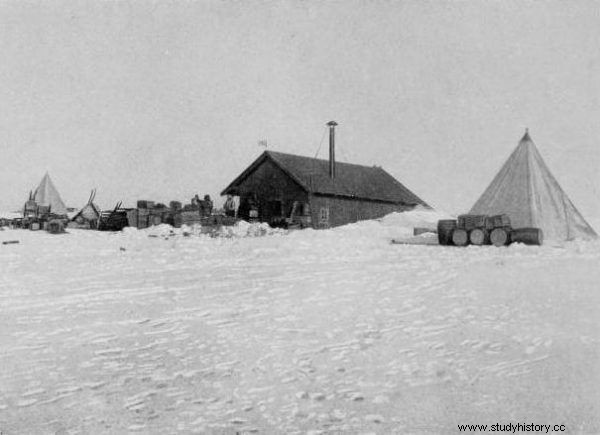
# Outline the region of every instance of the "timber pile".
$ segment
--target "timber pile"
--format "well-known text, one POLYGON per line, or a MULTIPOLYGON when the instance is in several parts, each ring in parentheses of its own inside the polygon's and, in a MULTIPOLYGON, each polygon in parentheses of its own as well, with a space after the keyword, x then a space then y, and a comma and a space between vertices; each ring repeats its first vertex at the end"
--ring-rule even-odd
POLYGON ((466 246, 470 244, 478 246, 486 245, 505 246, 511 243, 522 243, 532 245, 541 245, 543 242, 543 234, 540 228, 522 228, 516 229, 512 228, 509 216, 505 214, 492 216, 480 215, 470 215, 467 214, 458 216, 458 220, 442 220, 438 221, 438 240, 440 245, 466 246))

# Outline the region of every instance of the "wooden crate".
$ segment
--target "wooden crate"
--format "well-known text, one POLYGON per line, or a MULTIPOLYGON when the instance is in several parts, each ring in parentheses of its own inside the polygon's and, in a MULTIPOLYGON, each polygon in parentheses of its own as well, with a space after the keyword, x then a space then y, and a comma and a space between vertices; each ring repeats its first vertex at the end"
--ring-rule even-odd
POLYGON ((137 228, 139 229, 143 229, 148 227, 149 225, 149 219, 150 215, 149 210, 144 208, 141 208, 137 210, 137 228))
POLYGON ((131 210, 127 210, 127 212, 128 226, 137 228, 138 226, 138 210, 136 209, 129 209, 131 210))
POLYGON ((493 228, 508 228, 512 225, 511 224, 509 216, 505 214, 500 214, 502 215, 496 215, 488 217, 489 225, 493 228))
POLYGON ((140 209, 150 209, 154 207, 154 201, 142 200, 138 200, 137 203, 137 208, 140 209))
POLYGON ((487 215, 475 215, 465 214, 458 216, 457 228, 462 229, 469 231, 476 228, 486 228, 486 221, 487 215))

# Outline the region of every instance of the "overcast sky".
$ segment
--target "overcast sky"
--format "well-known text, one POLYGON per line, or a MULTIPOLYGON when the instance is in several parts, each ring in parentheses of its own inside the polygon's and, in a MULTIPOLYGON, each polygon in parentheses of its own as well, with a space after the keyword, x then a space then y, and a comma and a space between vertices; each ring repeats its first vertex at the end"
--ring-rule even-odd
MULTIPOLYGON (((256 142, 266 138, 270 150, 315 156, 327 121, 338 121, 338 159, 366 165, 379 164, 431 205, 452 212, 467 212, 517 144, 526 127, 556 178, 586 218, 600 217, 600 1, 265 1, 250 1, 134 1, 32 2, 0 1, 0 146, 3 166, 0 172, 0 210, 20 208, 47 169, 68 206, 82 206, 95 186, 99 205, 108 208, 120 200, 131 206, 137 199, 188 200, 196 193, 217 196, 223 188, 264 150, 256 142)), ((327 139, 323 141, 319 156, 327 157, 327 139)))

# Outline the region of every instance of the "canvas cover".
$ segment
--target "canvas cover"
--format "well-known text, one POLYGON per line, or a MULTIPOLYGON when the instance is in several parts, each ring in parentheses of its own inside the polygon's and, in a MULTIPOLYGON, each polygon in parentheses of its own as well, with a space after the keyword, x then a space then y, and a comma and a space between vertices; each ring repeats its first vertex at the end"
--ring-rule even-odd
POLYGON ((73 216, 70 220, 74 221, 80 218, 86 221, 97 221, 101 215, 101 211, 99 207, 93 202, 95 198, 96 194, 96 189, 92 189, 90 196, 86 205, 73 216))
POLYGON ((491 183, 471 209, 470 214, 484 214, 488 215, 505 214, 509 215, 513 228, 533 227, 542 229, 545 239, 562 241, 577 239, 586 239, 598 237, 594 231, 575 207, 549 170, 527 131, 518 145, 491 183))
POLYGON ((50 206, 50 211, 57 215, 67 215, 67 208, 61 198, 48 173, 46 173, 40 183, 35 194, 34 199, 38 206, 50 206))
POLYGON ((85 219, 88 220, 92 220, 97 219, 100 217, 100 213, 98 208, 95 204, 91 203, 83 207, 80 211, 77 216, 81 216, 85 219))

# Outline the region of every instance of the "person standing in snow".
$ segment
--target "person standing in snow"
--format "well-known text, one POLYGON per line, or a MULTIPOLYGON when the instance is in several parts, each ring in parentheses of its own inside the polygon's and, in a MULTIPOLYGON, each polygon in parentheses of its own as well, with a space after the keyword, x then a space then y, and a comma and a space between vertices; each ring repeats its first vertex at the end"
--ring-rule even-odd
POLYGON ((227 195, 227 198, 224 204, 224 207, 225 215, 231 217, 235 217, 236 211, 236 206, 235 201, 232 195, 227 195))
POLYGON ((198 194, 197 194, 192 198, 191 203, 194 210, 195 210, 199 209, 201 204, 198 194))
POLYGON ((208 194, 204 196, 203 204, 204 206, 204 212, 206 216, 210 216, 212 213, 213 207, 213 203, 210 197, 208 194))

